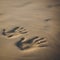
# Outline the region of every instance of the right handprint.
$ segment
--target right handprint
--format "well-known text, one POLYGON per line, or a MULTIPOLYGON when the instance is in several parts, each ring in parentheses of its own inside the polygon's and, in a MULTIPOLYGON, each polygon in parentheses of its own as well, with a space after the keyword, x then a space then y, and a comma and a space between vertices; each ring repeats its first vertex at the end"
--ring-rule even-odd
POLYGON ((20 39, 21 40, 17 42, 16 45, 20 50, 24 50, 32 48, 41 47, 47 47, 48 45, 46 38, 43 37, 41 38, 37 36, 30 38, 26 40, 25 39, 24 37, 20 39))

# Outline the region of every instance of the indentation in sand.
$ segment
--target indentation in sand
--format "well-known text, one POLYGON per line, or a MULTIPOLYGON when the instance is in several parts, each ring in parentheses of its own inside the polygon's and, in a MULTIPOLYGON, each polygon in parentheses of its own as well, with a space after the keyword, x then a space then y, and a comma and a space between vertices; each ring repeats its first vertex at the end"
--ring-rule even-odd
POLYGON ((10 29, 12 30, 6 31, 6 29, 3 29, 2 34, 4 36, 8 38, 16 38, 28 32, 29 31, 25 31, 27 30, 23 28, 25 27, 13 27, 15 28, 10 29))
POLYGON ((26 40, 25 39, 24 37, 19 40, 15 45, 21 50, 28 50, 33 48, 42 47, 47 47, 48 46, 46 38, 42 37, 41 39, 39 36, 35 36, 33 37, 32 37, 26 40), (24 40, 25 40, 25 41, 24 42, 24 40))

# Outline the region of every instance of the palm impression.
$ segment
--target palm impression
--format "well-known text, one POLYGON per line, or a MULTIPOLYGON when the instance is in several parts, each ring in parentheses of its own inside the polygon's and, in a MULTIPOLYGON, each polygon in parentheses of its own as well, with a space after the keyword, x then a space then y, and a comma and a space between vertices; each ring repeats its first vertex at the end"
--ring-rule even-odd
POLYGON ((28 32, 25 28, 24 30, 24 27, 14 27, 14 28, 8 31, 5 30, 7 29, 3 29, 2 34, 4 36, 9 37, 7 38, 12 38, 17 37, 28 32))
POLYGON ((42 37, 43 38, 41 38, 37 36, 33 37, 29 39, 25 40, 25 38, 24 37, 19 40, 21 41, 19 41, 15 44, 20 50, 24 50, 32 48, 41 47, 47 47, 48 46, 47 41, 46 39, 42 37))

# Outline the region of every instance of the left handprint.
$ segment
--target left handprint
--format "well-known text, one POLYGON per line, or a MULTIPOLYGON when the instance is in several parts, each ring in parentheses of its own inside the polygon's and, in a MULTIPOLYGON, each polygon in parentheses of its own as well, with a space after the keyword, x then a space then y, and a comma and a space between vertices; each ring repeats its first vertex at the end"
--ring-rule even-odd
POLYGON ((7 32, 5 28, 4 30, 3 28, 2 35, 7 37, 8 38, 15 38, 22 35, 23 34, 28 33, 28 31, 25 31, 27 30, 23 27, 17 27, 19 26, 15 27, 8 31, 7 32))

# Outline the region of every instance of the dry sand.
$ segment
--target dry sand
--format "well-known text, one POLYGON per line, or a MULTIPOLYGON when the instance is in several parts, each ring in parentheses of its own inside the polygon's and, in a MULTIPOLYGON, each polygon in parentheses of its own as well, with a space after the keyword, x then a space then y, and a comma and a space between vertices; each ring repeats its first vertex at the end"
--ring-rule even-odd
POLYGON ((0 60, 60 60, 60 19, 59 15, 60 17, 59 11, 60 13, 60 1, 58 0, 0 0, 0 60))

